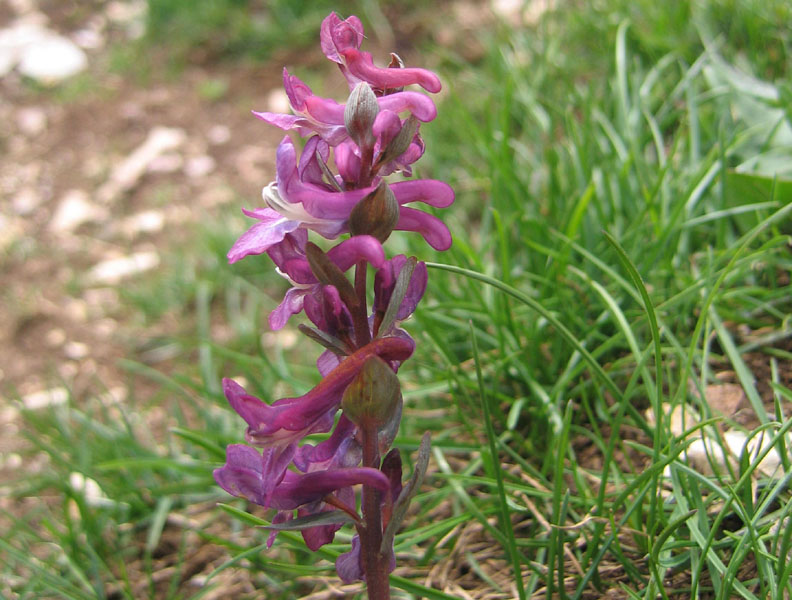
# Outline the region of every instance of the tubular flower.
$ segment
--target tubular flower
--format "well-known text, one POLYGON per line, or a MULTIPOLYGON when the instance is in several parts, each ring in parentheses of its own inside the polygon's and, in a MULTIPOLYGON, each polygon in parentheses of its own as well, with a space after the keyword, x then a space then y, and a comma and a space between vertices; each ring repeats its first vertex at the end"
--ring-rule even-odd
MULTIPOLYGON (((338 64, 351 92, 345 103, 317 96, 302 80, 283 69, 283 82, 293 114, 254 112, 256 118, 306 139, 300 152, 288 134, 277 147, 274 181, 262 190, 263 206, 242 212, 256 221, 236 240, 227 255, 230 264, 249 256, 266 254, 291 285, 280 303, 268 316, 271 329, 283 328, 291 316, 304 312, 311 325, 300 325, 301 331, 325 348, 316 362, 321 380, 305 394, 268 403, 252 395, 232 379, 223 379, 223 390, 230 406, 246 424, 245 444, 228 445, 225 464, 214 470, 215 481, 227 493, 275 510, 268 547, 280 529, 299 530, 311 551, 331 542, 345 521, 357 527, 350 552, 340 555, 335 567, 344 582, 364 579, 376 598, 387 598, 387 575, 395 566, 393 536, 420 481, 402 485, 401 455, 391 447, 398 433, 404 404, 397 372, 415 350, 415 341, 399 325, 415 311, 427 287, 427 264, 405 255, 387 256, 383 245, 395 230, 417 232, 436 250, 448 250, 452 242, 450 231, 440 219, 415 205, 444 209, 454 202, 454 192, 446 182, 428 179, 386 182, 385 177, 398 172, 408 179, 426 149, 419 127, 437 117, 436 104, 422 91, 403 89, 414 84, 433 94, 442 88, 437 75, 422 68, 405 68, 394 54, 388 68, 376 67, 370 54, 360 49, 364 38, 362 22, 354 15, 345 20, 332 13, 321 23, 320 47, 327 58, 338 64), (326 251, 310 241, 312 235, 337 241, 326 251), (374 271, 373 286, 367 285, 368 272, 374 271), (306 444, 306 436, 325 436, 306 444)), ((428 438, 422 442, 414 473, 424 472, 429 455, 428 438)))

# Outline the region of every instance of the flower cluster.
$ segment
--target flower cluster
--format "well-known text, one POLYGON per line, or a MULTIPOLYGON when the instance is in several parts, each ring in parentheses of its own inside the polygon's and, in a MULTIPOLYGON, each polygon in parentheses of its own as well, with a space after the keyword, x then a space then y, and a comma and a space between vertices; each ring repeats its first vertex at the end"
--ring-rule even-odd
MULTIPOLYGON (((227 255, 230 262, 265 252, 292 286, 268 319, 273 330, 283 328, 291 316, 303 311, 313 326, 300 325, 300 329, 326 349, 316 361, 323 380, 307 394, 266 404, 228 378, 222 385, 231 407, 247 422, 246 445, 229 445, 226 464, 214 472, 217 483, 230 494, 276 510, 269 545, 280 529, 300 529, 308 547, 314 550, 331 541, 345 521, 358 528, 350 552, 339 557, 336 567, 343 581, 366 580, 369 587, 382 585, 393 566, 392 538, 417 482, 403 486, 399 451, 390 449, 401 419, 402 398, 396 372, 414 350, 414 341, 398 324, 413 313, 427 286, 426 264, 400 254, 388 259, 382 245, 394 230, 418 232, 437 251, 451 247, 450 231, 437 217, 407 204, 420 203, 441 208, 451 205, 455 194, 444 181, 404 179, 388 184, 383 177, 396 173, 411 177, 411 166, 425 152, 418 126, 435 118, 437 110, 429 95, 403 89, 414 84, 429 92, 438 92, 441 86, 436 74, 420 68, 406 68, 395 54, 387 68, 376 67, 370 54, 360 50, 364 30, 357 16, 343 20, 332 12, 322 23, 320 39, 325 56, 338 64, 351 89, 346 105, 314 95, 307 85, 284 69, 283 82, 294 115, 254 112, 257 118, 306 139, 300 154, 289 134, 278 144, 275 181, 263 189, 264 207, 243 211, 257 222, 237 240, 227 255), (309 230, 330 241, 348 235, 326 252, 309 240, 309 230), (326 440, 314 445, 302 442, 307 435, 332 432, 326 440), (374 269, 373 298, 368 310, 367 270, 374 269), (356 486, 362 486, 362 517, 357 511, 356 486), (345 274, 354 268, 353 282, 345 274)), ((419 463, 428 459, 427 448, 422 444, 419 463)))

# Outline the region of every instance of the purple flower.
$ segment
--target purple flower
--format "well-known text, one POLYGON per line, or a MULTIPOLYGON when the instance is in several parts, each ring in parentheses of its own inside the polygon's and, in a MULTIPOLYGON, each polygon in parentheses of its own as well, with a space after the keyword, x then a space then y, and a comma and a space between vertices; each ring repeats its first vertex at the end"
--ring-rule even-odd
POLYGON ((329 431, 332 427, 335 413, 339 407, 344 389, 358 373, 367 359, 375 355, 386 361, 404 361, 412 354, 414 346, 411 342, 398 337, 386 337, 375 340, 346 357, 311 390, 303 396, 278 400, 270 405, 249 394, 238 384, 230 379, 223 379, 224 392, 231 406, 247 423, 246 441, 251 444, 266 448, 288 446, 312 433, 329 431))
POLYGON ((213 472, 215 480, 229 494, 246 499, 261 506, 283 510, 291 510, 320 500, 329 494, 341 489, 360 484, 367 485, 384 492, 389 491, 390 483, 388 477, 378 469, 367 467, 345 468, 324 470, 303 474, 299 474, 292 471, 285 471, 274 485, 268 480, 270 474, 265 467, 261 454, 256 449, 245 445, 236 444, 227 446, 227 463, 213 472), (269 494, 265 494, 264 489, 274 488, 269 494))
MULTIPOLYGON (((309 317, 321 330, 333 334, 329 325, 330 314, 321 317, 326 307, 330 307, 333 315, 338 319, 345 319, 348 312, 335 291, 336 298, 327 295, 334 292, 327 290, 330 286, 321 286, 311 270, 310 265, 305 255, 305 245, 307 238, 305 232, 293 234, 287 234, 282 242, 270 248, 268 253, 279 269, 294 285, 286 294, 283 301, 269 316, 270 327, 274 330, 282 328, 291 316, 302 311, 308 300, 309 317), (310 299, 313 295, 315 300, 312 305, 310 299)), ((377 267, 384 263, 385 256, 380 242, 371 236, 362 235, 350 238, 337 245, 327 253, 328 257, 343 273, 362 260, 377 267)))
MULTIPOLYGON (((290 138, 285 137, 279 145, 276 159, 277 180, 264 189, 263 196, 269 207, 242 211, 259 221, 241 236, 228 252, 229 262, 233 263, 247 256, 261 254, 282 241, 287 234, 302 230, 312 230, 329 239, 334 239, 341 233, 348 231, 347 221, 352 210, 366 195, 375 189, 378 179, 369 187, 342 192, 334 191, 314 180, 316 169, 310 160, 304 162, 302 178, 296 160, 296 150, 290 138)), ((445 224, 431 214, 402 205, 418 201, 442 209, 454 202, 454 191, 444 182, 433 180, 412 180, 393 183, 390 188, 399 204, 399 220, 395 229, 419 232, 433 248, 445 251, 451 244, 451 235, 445 224)), ((312 147, 315 153, 321 150, 317 142, 312 147)))
MULTIPOLYGON (((294 115, 252 111, 256 117, 283 130, 296 130, 303 138, 314 133, 331 146, 335 146, 349 138, 345 125, 344 116, 345 105, 332 100, 315 96, 310 88, 298 78, 289 74, 285 68, 283 74, 284 87, 294 115)), ((421 122, 428 122, 436 118, 437 112, 435 104, 427 95, 413 91, 404 91, 377 98, 380 111, 395 114, 408 112, 421 122)))
POLYGON ((353 16, 345 20, 340 19, 336 13, 331 13, 322 23, 320 37, 322 50, 327 58, 338 63, 351 88, 361 81, 369 83, 372 87, 384 90, 395 89, 408 85, 417 84, 432 93, 440 92, 441 86, 439 78, 430 71, 418 68, 379 68, 374 65, 370 53, 359 51, 364 35, 363 26, 359 19, 353 16))
MULTIPOLYGON (((392 259, 385 262, 375 275, 374 286, 374 297, 373 310, 375 314, 384 314, 389 304, 399 275, 407 261, 407 257, 403 255, 397 255, 392 259)), ((398 308, 395 320, 401 321, 407 318, 414 312, 426 289, 428 278, 427 268, 425 262, 418 262, 410 278, 405 295, 398 308)))

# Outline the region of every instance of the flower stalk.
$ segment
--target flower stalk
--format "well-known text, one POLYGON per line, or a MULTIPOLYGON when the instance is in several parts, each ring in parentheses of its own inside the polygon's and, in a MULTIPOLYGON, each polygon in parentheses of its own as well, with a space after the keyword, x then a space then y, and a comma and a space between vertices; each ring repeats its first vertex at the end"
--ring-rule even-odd
POLYGON ((276 151, 276 180, 263 189, 264 206, 243 212, 257 221, 228 251, 229 262, 266 253, 291 286, 268 320, 273 329, 281 329, 293 315, 303 312, 313 325, 300 324, 300 330, 323 347, 316 364, 323 379, 305 395, 264 403, 229 378, 222 385, 230 406, 247 422, 246 443, 228 445, 226 463, 213 473, 217 482, 226 492, 274 510, 268 547, 281 529, 300 530, 308 548, 315 550, 333 540, 336 531, 348 522, 357 529, 349 551, 339 556, 335 567, 343 582, 365 581, 369 600, 390 599, 389 574, 396 566, 392 540, 422 479, 429 457, 429 436, 424 436, 411 480, 403 485, 401 454, 392 446, 401 420, 403 402, 397 372, 414 351, 415 342, 399 325, 415 311, 427 287, 427 266, 415 258, 398 255, 388 258, 383 245, 394 231, 416 231, 437 251, 451 247, 451 233, 439 218, 406 204, 421 203, 441 209, 453 203, 455 193, 442 181, 406 179, 390 184, 383 178, 397 172, 410 179, 413 165, 425 152, 419 126, 435 118, 437 108, 426 94, 404 88, 416 85, 433 94, 441 89, 437 75, 421 68, 407 68, 394 54, 388 67, 376 67, 370 54, 362 51, 363 25, 355 16, 343 20, 333 12, 322 22, 320 40, 325 57, 337 63, 351 91, 345 104, 315 96, 308 86, 284 69, 284 85, 294 114, 254 113, 257 118, 307 139, 300 154, 288 134, 276 151), (338 242, 326 252, 309 240, 309 233, 338 242), (374 271, 373 296, 369 302, 368 270, 374 271), (316 434, 330 434, 315 445, 305 439, 316 434), (346 275, 354 267, 352 282, 346 275))

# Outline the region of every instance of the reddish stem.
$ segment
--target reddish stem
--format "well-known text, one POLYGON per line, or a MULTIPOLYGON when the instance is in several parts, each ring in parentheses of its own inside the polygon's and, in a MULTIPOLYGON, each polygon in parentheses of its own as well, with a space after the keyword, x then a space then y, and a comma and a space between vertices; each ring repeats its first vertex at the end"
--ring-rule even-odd
MULTIPOLYGON (((361 543, 366 576, 367 591, 369 600, 390 600, 389 569, 387 557, 381 552, 382 536, 382 520, 380 500, 380 492, 371 486, 364 486, 362 504, 365 527, 361 529, 361 543)), ((362 428, 363 454, 363 465, 374 468, 380 468, 380 459, 378 450, 377 427, 365 424, 362 428)))

